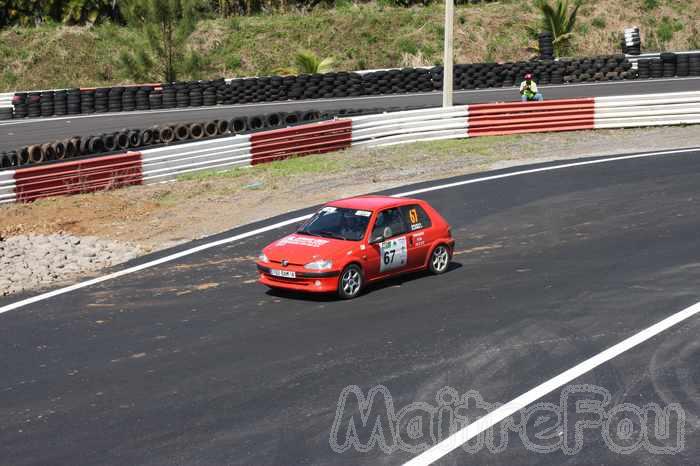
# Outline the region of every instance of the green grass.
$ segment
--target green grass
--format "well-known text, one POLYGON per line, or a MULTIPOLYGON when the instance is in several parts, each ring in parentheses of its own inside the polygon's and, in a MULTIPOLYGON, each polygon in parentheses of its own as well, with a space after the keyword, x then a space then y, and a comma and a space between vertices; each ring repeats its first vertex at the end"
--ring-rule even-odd
POLYGON ((213 179, 237 179, 243 177, 259 178, 269 182, 278 182, 290 177, 301 176, 319 173, 334 173, 348 166, 342 161, 342 153, 326 154, 321 156, 315 155, 300 157, 294 157, 269 163, 247 167, 238 167, 225 170, 218 169, 214 170, 205 170, 181 175, 177 179, 181 181, 205 181, 213 179))
MULTIPOLYGON (((428 65, 442 63, 443 8, 440 2, 423 7, 399 8, 379 3, 357 4, 346 2, 334 9, 317 8, 308 13, 284 13, 201 21, 188 46, 204 54, 205 64, 200 71, 203 78, 264 75, 273 73, 274 69, 290 66, 294 52, 308 48, 322 57, 333 56, 338 70, 397 67, 419 60, 428 65)), ((119 53, 133 46, 140 33, 136 30, 108 23, 92 27, 68 27, 49 23, 33 28, 11 28, 0 31, 0 91, 78 86, 103 86, 130 82, 118 63, 119 53)), ((601 0, 585 4, 573 43, 575 55, 592 55, 618 52, 619 35, 625 25, 641 24, 646 33, 659 38, 659 42, 674 48, 687 48, 698 43, 697 28, 690 19, 700 17, 700 2, 693 0, 674 0, 673 5, 645 0, 631 0, 622 6, 615 0, 601 0), (652 25, 650 17, 666 18, 652 25), (641 8, 653 8, 655 13, 651 15, 641 8)), ((458 63, 486 61, 510 61, 530 58, 528 47, 533 45, 524 27, 538 23, 537 11, 526 1, 502 1, 500 2, 457 6, 455 16, 455 56, 458 63)))
MULTIPOLYGON (((338 70, 396 67, 403 66, 415 59, 427 65, 442 63, 443 6, 438 2, 423 7, 399 8, 378 3, 357 4, 347 2, 334 9, 318 8, 308 13, 281 13, 201 21, 188 46, 203 53, 206 64, 200 71, 204 78, 266 75, 278 68, 290 66, 294 53, 302 49, 309 49, 321 56, 334 56, 338 70)), ((130 82, 118 63, 119 53, 131 47, 139 32, 133 29, 107 23, 92 27, 67 27, 48 23, 35 28, 11 28, 0 31, 0 91, 78 86, 103 86, 130 82)), ((624 26, 640 24, 648 35, 658 35, 666 46, 678 49, 687 48, 698 43, 698 30, 691 20, 700 16, 700 3, 695 0, 675 0, 671 3, 630 0, 623 4, 616 0, 600 0, 587 3, 573 42, 575 55, 592 55, 618 52, 619 36, 624 26), (641 8, 654 4, 654 15, 641 8), (651 24, 655 17, 668 19, 651 24)), ((528 0, 494 2, 457 6, 455 16, 455 56, 458 63, 486 61, 510 61, 530 58, 528 48, 534 45, 525 30, 526 26, 536 24, 539 16, 528 0)))

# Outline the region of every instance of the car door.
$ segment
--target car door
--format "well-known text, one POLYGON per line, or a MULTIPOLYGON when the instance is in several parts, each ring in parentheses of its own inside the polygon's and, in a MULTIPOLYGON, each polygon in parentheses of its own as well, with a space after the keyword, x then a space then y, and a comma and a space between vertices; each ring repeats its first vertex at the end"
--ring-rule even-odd
POLYGON ((430 229, 432 225, 431 219, 422 207, 417 204, 400 207, 402 215, 404 221, 408 227, 407 237, 408 257, 407 269, 421 268, 425 263, 426 257, 429 252, 432 239, 430 236, 430 229))
POLYGON ((397 207, 382 210, 376 216, 370 235, 367 258, 367 270, 370 279, 398 273, 408 268, 408 248, 407 227, 404 221, 401 209, 397 207))

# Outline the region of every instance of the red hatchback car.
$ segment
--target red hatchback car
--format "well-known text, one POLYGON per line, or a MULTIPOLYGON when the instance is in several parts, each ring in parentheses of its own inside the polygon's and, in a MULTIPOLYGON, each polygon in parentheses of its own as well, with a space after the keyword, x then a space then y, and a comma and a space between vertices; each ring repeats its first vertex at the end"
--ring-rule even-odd
POLYGON ((336 292, 341 298, 350 299, 358 295, 365 284, 407 272, 426 269, 436 274, 445 273, 451 260, 454 244, 449 225, 441 215, 426 202, 421 200, 383 196, 361 196, 331 202, 320 209, 294 233, 272 243, 264 248, 257 263, 261 283, 272 288, 325 293, 336 292))

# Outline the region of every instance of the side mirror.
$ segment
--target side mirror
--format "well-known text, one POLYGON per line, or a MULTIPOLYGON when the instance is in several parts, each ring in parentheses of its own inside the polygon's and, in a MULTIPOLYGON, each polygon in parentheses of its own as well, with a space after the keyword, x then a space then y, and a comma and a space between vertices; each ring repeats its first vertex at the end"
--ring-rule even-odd
POLYGON ((380 243, 384 241, 384 236, 380 235, 376 237, 375 237, 370 240, 370 244, 375 244, 380 243))

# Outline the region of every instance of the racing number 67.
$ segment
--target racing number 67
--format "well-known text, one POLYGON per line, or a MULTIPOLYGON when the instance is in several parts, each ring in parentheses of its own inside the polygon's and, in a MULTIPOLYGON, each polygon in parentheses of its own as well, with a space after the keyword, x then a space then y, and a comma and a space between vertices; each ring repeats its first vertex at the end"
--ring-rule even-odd
POLYGON ((395 249, 391 249, 384 252, 383 260, 385 265, 389 265, 389 264, 393 263, 394 258, 396 250, 395 249))

